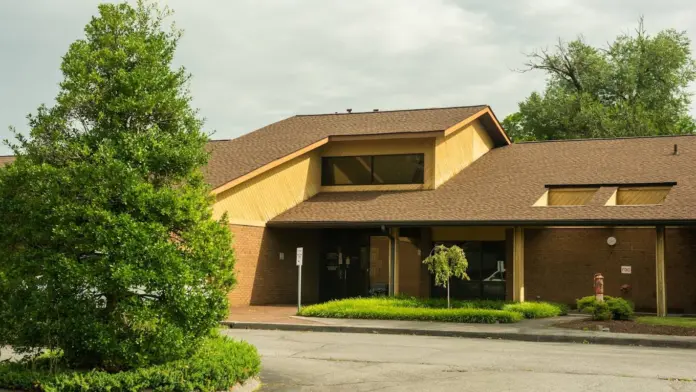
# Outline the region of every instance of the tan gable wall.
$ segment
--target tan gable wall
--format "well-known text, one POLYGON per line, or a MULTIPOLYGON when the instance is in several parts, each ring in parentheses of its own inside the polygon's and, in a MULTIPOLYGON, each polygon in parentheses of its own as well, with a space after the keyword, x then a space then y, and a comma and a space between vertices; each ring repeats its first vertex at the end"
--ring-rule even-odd
POLYGON ((414 190, 433 189, 449 179, 493 147, 493 143, 478 120, 445 137, 394 138, 347 141, 334 141, 291 160, 216 195, 216 202, 214 206, 214 215, 216 219, 226 212, 231 224, 253 226, 264 226, 267 221, 315 195, 319 192, 355 191, 414 190), (425 158, 424 184, 348 186, 321 186, 321 157, 327 156, 381 155, 423 153, 425 158))
POLYGON ((480 122, 477 120, 446 136, 437 138, 435 148, 435 188, 444 183, 481 156, 487 152, 493 147, 493 143, 480 122))
POLYGON ((319 191, 320 183, 321 159, 317 150, 296 158, 269 171, 240 184, 218 195, 213 208, 215 219, 219 218, 226 211, 231 224, 262 226, 269 220, 288 209, 313 196, 319 191))

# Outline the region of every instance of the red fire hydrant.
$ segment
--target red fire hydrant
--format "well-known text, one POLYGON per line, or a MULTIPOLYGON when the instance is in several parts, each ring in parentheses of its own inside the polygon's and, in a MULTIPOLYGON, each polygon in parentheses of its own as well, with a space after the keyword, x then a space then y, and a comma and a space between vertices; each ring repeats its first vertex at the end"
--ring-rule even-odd
POLYGON ((603 302, 604 288, 604 278, 602 274, 597 272, 594 276, 594 285, 595 295, 597 302, 603 302))

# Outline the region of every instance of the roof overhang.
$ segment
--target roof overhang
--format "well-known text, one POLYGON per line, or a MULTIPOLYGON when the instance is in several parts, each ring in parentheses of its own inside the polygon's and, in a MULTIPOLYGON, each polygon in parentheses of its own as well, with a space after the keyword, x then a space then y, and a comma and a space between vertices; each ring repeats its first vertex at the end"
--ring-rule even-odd
POLYGON ((374 221, 355 222, 327 221, 297 222, 268 221, 266 227, 289 228, 371 228, 384 226, 389 227, 421 227, 444 226, 514 226, 537 227, 571 226, 588 227, 620 227, 689 226, 696 227, 696 219, 681 219, 651 220, 647 219, 631 220, 626 219, 622 220, 596 219, 576 220, 507 220, 493 221, 489 220, 483 221, 374 221))

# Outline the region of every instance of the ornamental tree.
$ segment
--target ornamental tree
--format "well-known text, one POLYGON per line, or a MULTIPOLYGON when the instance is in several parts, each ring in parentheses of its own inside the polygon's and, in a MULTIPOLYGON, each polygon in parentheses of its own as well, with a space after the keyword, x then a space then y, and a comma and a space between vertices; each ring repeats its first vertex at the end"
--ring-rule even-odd
POLYGON ((0 172, 0 294, 0 345, 10 345, 21 352, 42 348, 60 349, 70 365, 119 370, 181 358, 190 354, 227 313, 226 295, 235 281, 233 271, 234 258, 226 222, 212 220, 210 190, 200 171, 209 158, 204 148, 208 139, 193 108, 187 86, 190 77, 184 68, 172 68, 172 59, 182 32, 162 24, 171 12, 140 1, 135 7, 126 3, 99 5, 99 13, 85 28, 85 38, 72 43, 60 66, 64 77, 54 107, 41 106, 29 119, 29 136, 16 134, 18 142, 12 146, 18 159, 0 172))
POLYGON ((447 287, 447 305, 450 309, 450 283, 452 276, 464 280, 469 280, 469 276, 465 273, 468 267, 468 263, 464 251, 459 247, 455 245, 448 247, 444 245, 437 245, 430 254, 423 262, 427 266, 430 273, 434 275, 436 286, 447 287))

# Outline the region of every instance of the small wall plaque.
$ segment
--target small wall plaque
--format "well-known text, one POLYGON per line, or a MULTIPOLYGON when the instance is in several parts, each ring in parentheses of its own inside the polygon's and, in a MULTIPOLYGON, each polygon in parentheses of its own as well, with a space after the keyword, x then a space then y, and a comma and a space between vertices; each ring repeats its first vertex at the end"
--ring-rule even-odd
POLYGON ((632 267, 630 266, 621 266, 621 273, 624 274, 631 274, 632 272, 632 267))

